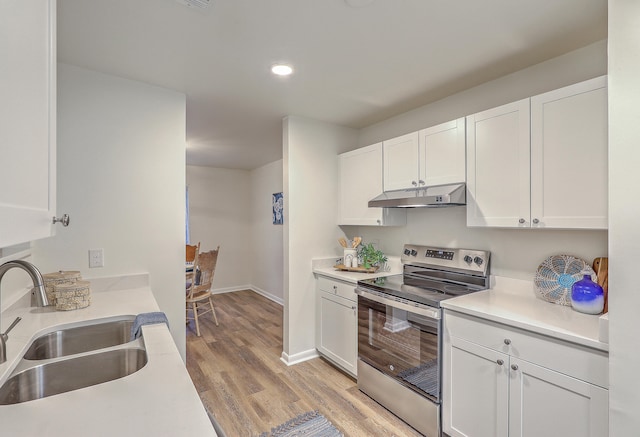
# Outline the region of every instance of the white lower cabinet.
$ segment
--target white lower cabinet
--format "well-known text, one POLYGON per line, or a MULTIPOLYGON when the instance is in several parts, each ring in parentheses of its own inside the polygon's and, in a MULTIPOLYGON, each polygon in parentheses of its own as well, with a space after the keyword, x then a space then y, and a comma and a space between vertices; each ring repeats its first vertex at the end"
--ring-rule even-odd
POLYGON ((605 353, 485 320, 453 312, 445 311, 445 324, 443 374, 443 430, 452 437, 522 437, 545 436, 580 437, 604 437, 608 434, 608 357, 605 353))
POLYGON ((317 314, 316 321, 316 347, 319 353, 350 375, 356 377, 357 373, 357 300, 354 290, 356 285, 319 276, 317 280, 316 303, 317 314))

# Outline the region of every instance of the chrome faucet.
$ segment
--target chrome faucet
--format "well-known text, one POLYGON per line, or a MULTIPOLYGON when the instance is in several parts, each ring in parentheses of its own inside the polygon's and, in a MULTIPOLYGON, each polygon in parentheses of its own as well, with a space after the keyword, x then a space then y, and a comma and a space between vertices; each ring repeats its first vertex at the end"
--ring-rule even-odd
POLYGON ((30 276, 33 282, 33 287, 31 292, 32 300, 31 298, 32 306, 41 307, 49 306, 49 302, 45 290, 43 278, 39 270, 32 264, 23 260, 12 260, 0 265, 0 284, 5 273, 13 267, 20 268, 26 271, 30 276))
POLYGON ((20 317, 17 317, 7 329, 4 333, 0 334, 0 364, 6 362, 6 342, 8 339, 8 333, 14 328, 16 324, 22 320, 20 317))

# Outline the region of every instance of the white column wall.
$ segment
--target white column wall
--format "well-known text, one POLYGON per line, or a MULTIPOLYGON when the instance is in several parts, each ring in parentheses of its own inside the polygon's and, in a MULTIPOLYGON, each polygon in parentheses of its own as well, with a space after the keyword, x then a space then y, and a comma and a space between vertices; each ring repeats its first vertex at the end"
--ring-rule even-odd
POLYGON ((338 155, 357 143, 357 130, 292 116, 285 118, 283 125, 284 189, 285 212, 284 221, 284 329, 283 360, 289 364, 315 356, 315 281, 311 269, 312 257, 333 256, 338 239, 342 234, 336 223, 336 195, 338 188, 338 155))
POLYGON ((640 350, 638 346, 640 291, 637 262, 640 245, 640 203, 637 199, 638 173, 640 166, 640 56, 640 3, 636 0, 609 0, 609 139, 610 143, 609 166, 609 258, 610 362, 610 437, 625 437, 640 434, 640 380, 637 375, 640 368, 640 350))
POLYGON ((168 316, 173 337, 181 354, 185 357, 184 288, 184 228, 185 134, 186 100, 184 95, 173 91, 64 64, 58 64, 57 210, 59 214, 68 213, 72 219, 68 228, 58 227, 56 236, 33 242, 33 260, 43 273, 62 269, 80 270, 84 278, 149 273, 151 287, 160 307, 168 316), (88 269, 88 249, 104 248, 104 267, 88 269))

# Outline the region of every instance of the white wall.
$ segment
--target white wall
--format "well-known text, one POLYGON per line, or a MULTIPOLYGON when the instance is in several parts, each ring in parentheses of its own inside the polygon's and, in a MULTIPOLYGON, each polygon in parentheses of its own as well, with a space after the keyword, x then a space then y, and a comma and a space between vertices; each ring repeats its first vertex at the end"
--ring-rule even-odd
MULTIPOLYGON (((565 253, 581 257, 589 261, 598 256, 608 256, 607 231, 513 230, 478 228, 466 228, 465 208, 446 208, 442 209, 416 209, 407 211, 407 226, 395 228, 361 227, 346 226, 342 228, 349 237, 360 235, 367 241, 379 242, 379 247, 388 254, 400 256, 403 243, 450 246, 485 249, 492 251, 492 274, 522 279, 532 279, 539 264, 549 255, 565 253)), ((358 145, 363 146, 402 134, 553 89, 608 73, 606 42, 602 41, 465 91, 361 130, 358 145)))
POLYGON ((184 262, 185 96, 176 92, 64 64, 58 64, 57 211, 70 214, 71 222, 68 228, 58 227, 56 237, 36 241, 33 245, 33 260, 43 273, 63 269, 78 270, 87 278, 149 272, 150 285, 161 309, 168 315, 173 337, 181 354, 185 357, 184 288, 184 262), (104 248, 104 268, 88 269, 88 249, 104 248))
POLYGON ((607 41, 601 41, 585 47, 464 91, 392 118, 362 129, 359 135, 359 146, 364 146, 474 113, 595 77, 607 74, 607 41))
POLYGON ((189 193, 191 244, 201 242, 201 251, 211 250, 220 245, 220 252, 216 269, 213 287, 215 293, 250 288, 252 266, 251 265, 251 181, 250 172, 246 170, 225 169, 195 166, 187 166, 186 174, 189 193))
POLYGON ((609 166, 609 207, 610 217, 609 236, 610 266, 609 270, 610 350, 610 437, 624 437, 640 434, 640 380, 637 373, 640 368, 640 351, 638 344, 640 297, 640 283, 638 279, 638 254, 640 246, 640 203, 637 199, 638 173, 640 166, 640 61, 640 3, 636 0, 609 0, 609 139, 610 143, 609 166))
POLYGON ((251 249, 248 260, 251 266, 251 283, 254 290, 279 303, 284 303, 283 286, 283 226, 272 224, 272 207, 271 198, 273 194, 283 191, 283 161, 279 160, 251 171, 251 240, 249 245, 251 249))
POLYGON ((290 363, 305 359, 315 354, 315 282, 311 269, 311 259, 333 253, 338 239, 342 234, 336 223, 336 195, 338 188, 338 154, 353 147, 357 140, 357 130, 297 117, 286 117, 283 124, 284 195, 285 205, 284 230, 284 343, 283 360, 290 363))
MULTIPOLYGON (((527 280, 532 280, 538 266, 549 255, 566 254, 577 256, 589 261, 600 256, 607 256, 607 231, 558 230, 477 228, 467 228, 466 223, 466 209, 460 206, 452 208, 418 209, 407 211, 407 226, 393 228, 342 226, 345 233, 348 237, 361 236, 365 242, 372 242, 389 255, 400 256, 404 243, 489 250, 492 252, 491 273, 495 275, 527 280)), ((334 254, 339 255, 339 250, 334 254)))

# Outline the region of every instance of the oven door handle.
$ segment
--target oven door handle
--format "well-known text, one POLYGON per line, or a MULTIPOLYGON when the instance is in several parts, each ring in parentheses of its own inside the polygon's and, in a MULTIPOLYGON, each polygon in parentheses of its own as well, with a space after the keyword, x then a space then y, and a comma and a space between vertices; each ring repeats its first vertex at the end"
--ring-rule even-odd
POLYGON ((428 318, 438 320, 441 318, 440 310, 424 305, 402 300, 402 301, 384 297, 370 292, 362 288, 358 287, 354 290, 356 294, 366 299, 374 301, 378 303, 421 315, 428 318))

